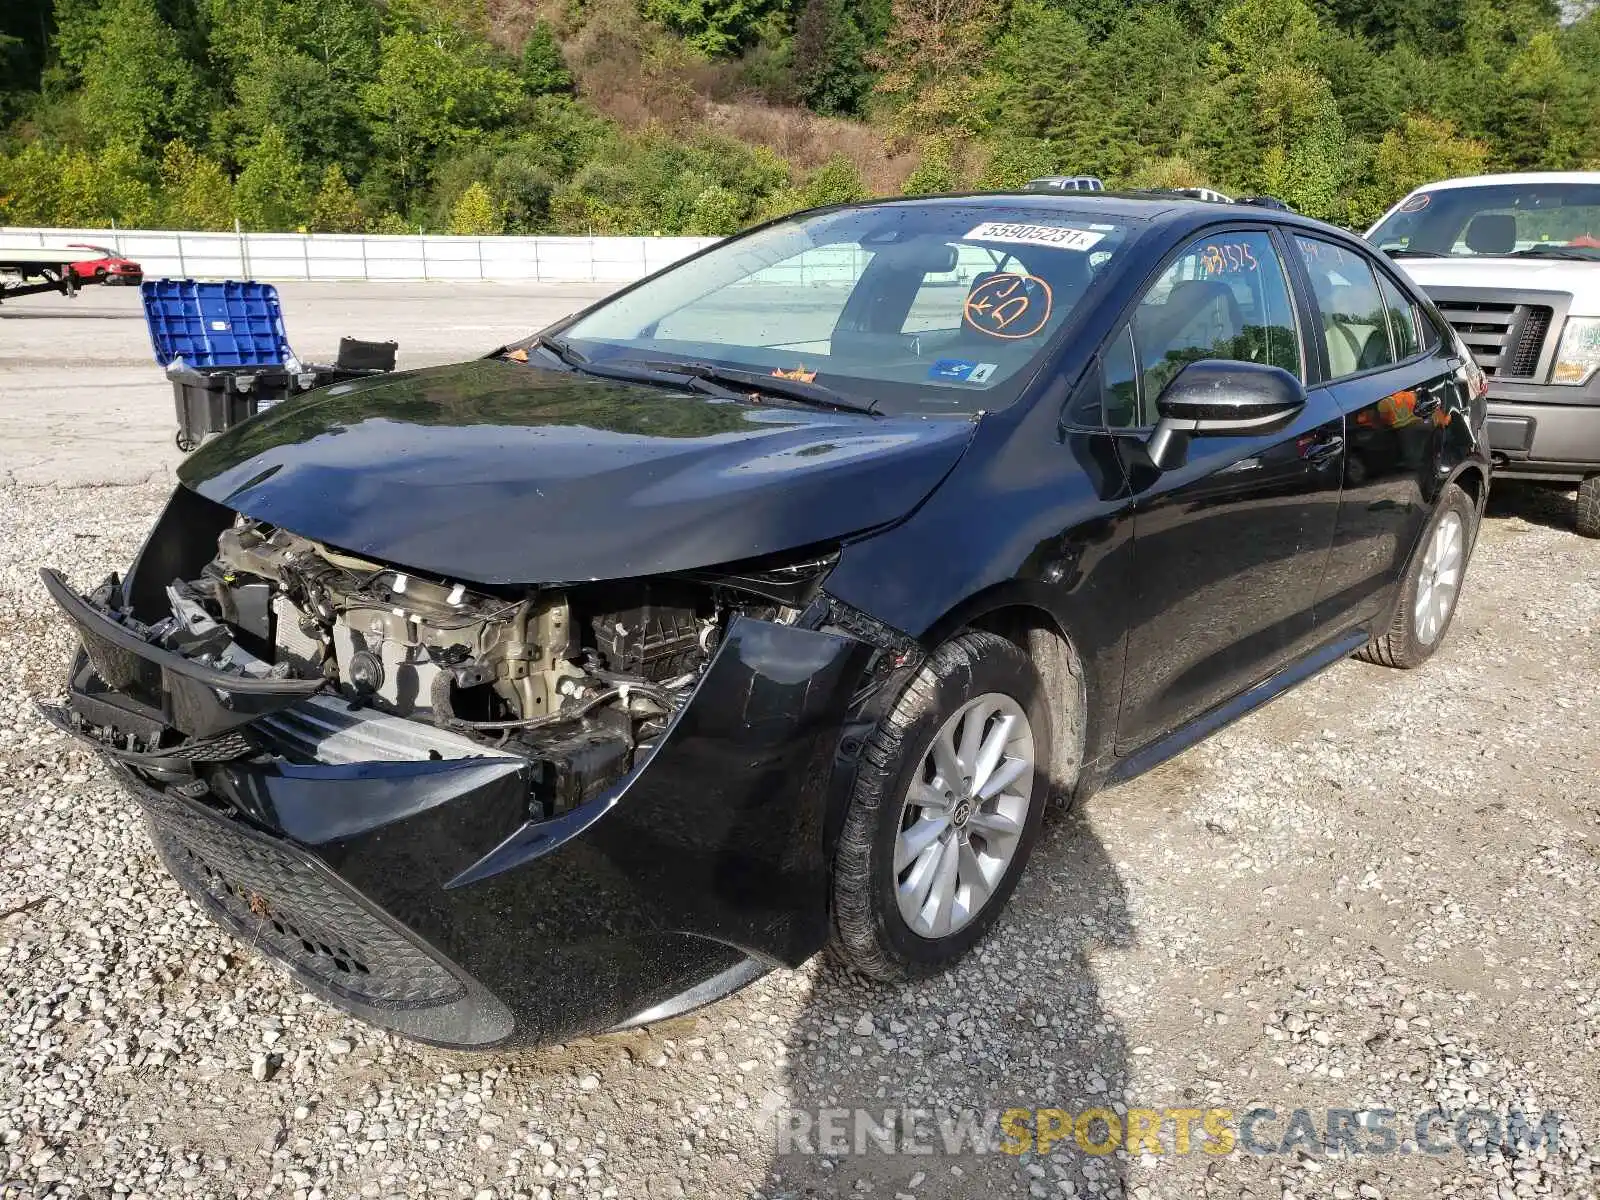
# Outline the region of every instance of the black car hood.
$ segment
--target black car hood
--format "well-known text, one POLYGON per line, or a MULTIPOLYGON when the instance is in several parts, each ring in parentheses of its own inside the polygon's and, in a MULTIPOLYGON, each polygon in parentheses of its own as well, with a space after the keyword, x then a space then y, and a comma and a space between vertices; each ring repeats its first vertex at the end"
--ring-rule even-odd
POLYGON ((896 520, 911 511, 955 466, 976 423, 953 417, 881 417, 722 400, 649 386, 606 381, 491 359, 336 385, 268 412, 208 443, 180 466, 180 481, 213 501, 307 537, 398 566, 475 583, 548 583, 626 577, 712 566, 822 542, 896 520))

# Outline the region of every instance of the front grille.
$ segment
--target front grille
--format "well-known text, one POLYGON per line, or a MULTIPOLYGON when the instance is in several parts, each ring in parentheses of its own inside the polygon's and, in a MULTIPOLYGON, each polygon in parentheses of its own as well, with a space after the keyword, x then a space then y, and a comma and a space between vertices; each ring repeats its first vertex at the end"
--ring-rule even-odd
POLYGON ((456 1001, 465 994, 461 983, 442 964, 377 915, 315 865, 272 840, 223 817, 211 817, 173 804, 148 810, 153 840, 174 877, 242 940, 297 969, 338 996, 366 1005, 413 1008, 430 1007, 456 1001))
POLYGON ((1528 308, 1508 373, 1511 377, 1526 378, 1534 375, 1552 320, 1553 313, 1551 308, 1546 306, 1534 306, 1528 308))
POLYGON ((1492 378, 1531 378, 1536 372, 1552 322, 1553 310, 1549 306, 1519 304, 1505 301, 1436 299, 1437 308, 1461 337, 1479 365, 1492 378))

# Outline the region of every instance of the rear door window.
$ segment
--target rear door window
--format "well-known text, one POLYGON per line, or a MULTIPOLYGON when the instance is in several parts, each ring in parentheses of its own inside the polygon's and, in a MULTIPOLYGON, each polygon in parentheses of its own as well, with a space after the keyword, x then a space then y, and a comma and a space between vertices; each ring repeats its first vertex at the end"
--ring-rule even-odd
POLYGON ((1389 321, 1395 356, 1398 361, 1403 361, 1417 354, 1419 350, 1416 310, 1409 298, 1388 278, 1380 274, 1378 278, 1389 321))
POLYGON ((1389 365, 1396 361, 1383 299, 1371 264, 1363 256, 1344 247, 1320 239, 1296 235, 1294 240, 1310 278, 1322 325, 1320 333, 1326 351, 1330 378, 1336 379, 1389 365))

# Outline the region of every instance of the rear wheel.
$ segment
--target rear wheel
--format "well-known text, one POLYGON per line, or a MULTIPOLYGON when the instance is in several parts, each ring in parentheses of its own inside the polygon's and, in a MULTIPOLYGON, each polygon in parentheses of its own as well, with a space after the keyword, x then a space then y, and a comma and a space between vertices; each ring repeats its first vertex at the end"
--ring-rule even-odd
POLYGON ((835 862, 832 951, 847 964, 876 979, 901 980, 930 973, 960 957, 992 927, 1016 885, 1036 839, 1047 797, 1051 734, 1050 716, 1037 672, 1021 648, 994 633, 968 629, 936 650, 901 694, 889 715, 865 743, 835 862))
POLYGON ((1593 538, 1600 538, 1600 474, 1584 479, 1578 488, 1576 504, 1576 530, 1580 535, 1593 538))
POLYGON ((1428 659, 1442 642, 1452 620, 1478 529, 1478 512, 1471 498, 1458 485, 1448 484, 1404 578, 1396 614, 1388 631, 1368 644, 1357 656, 1366 661, 1403 669, 1415 668, 1428 659))

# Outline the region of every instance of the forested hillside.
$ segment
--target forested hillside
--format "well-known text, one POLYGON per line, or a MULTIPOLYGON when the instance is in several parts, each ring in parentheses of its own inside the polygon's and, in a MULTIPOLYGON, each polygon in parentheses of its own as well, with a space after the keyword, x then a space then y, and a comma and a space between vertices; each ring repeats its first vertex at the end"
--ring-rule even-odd
POLYGON ((1600 167, 1600 18, 1559 10, 1552 0, 1180 0, 1133 4, 1112 0, 0 0, 0 224, 167 226, 264 230, 724 234, 774 212, 863 195, 1005 187, 1048 172, 1095 173, 1116 184, 1197 184, 1277 195, 1315 215, 1358 226, 1421 180, 1485 169, 1600 167))

